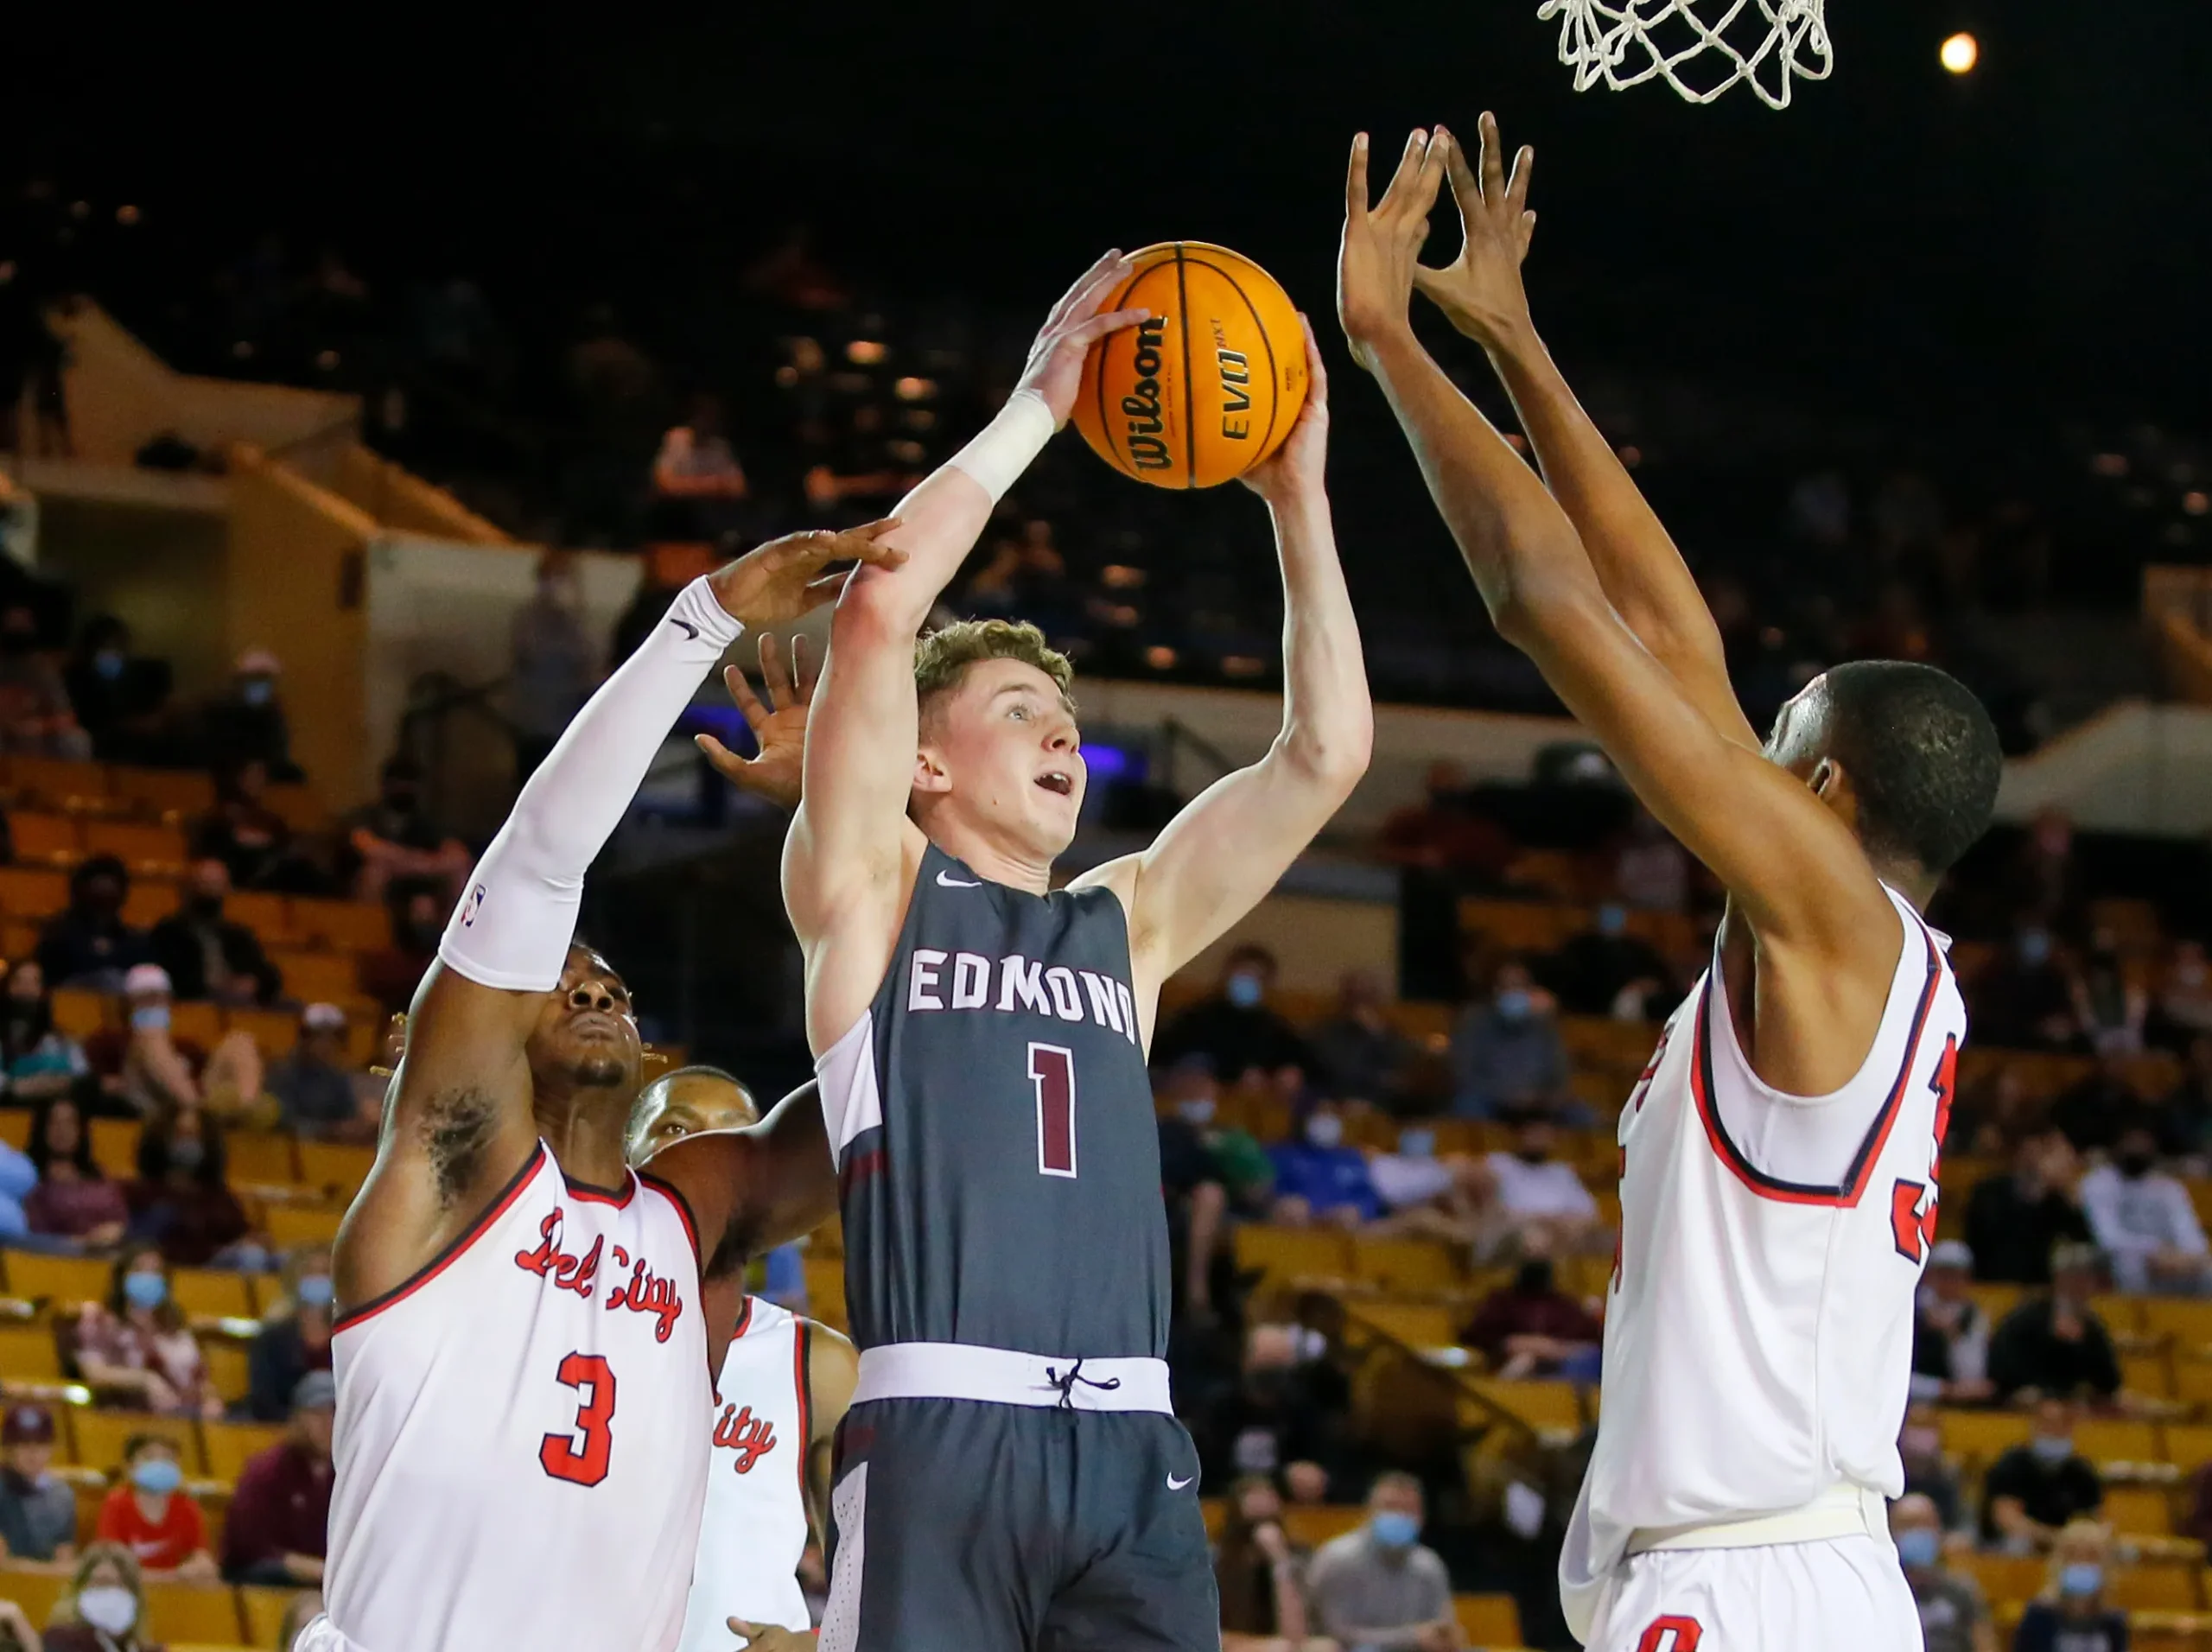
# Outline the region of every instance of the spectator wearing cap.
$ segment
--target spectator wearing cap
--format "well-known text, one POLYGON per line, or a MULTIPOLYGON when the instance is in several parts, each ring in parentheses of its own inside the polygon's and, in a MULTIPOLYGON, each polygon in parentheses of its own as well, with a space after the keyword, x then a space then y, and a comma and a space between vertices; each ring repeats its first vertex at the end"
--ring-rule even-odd
POLYGON ((1995 1391, 1987 1376, 1990 1327, 1986 1315, 1970 1293, 1974 1258, 1969 1246, 1956 1239, 1942 1241, 1934 1248, 1916 1296, 1910 1397, 1916 1401, 1961 1404, 1986 1401, 1995 1391))
POLYGON ((172 1035, 172 979, 158 963, 146 963, 128 970, 122 984, 127 1027, 119 1077, 119 1091, 142 1117, 149 1118, 182 1107, 197 1107, 201 1096, 196 1070, 204 1064, 206 1052, 176 1040, 172 1035))
POLYGON ((255 1420, 270 1423, 284 1420, 299 1382, 312 1372, 331 1370, 334 1289, 327 1247, 310 1247, 295 1253, 286 1261, 284 1295, 264 1312, 260 1329, 249 1349, 249 1409, 255 1420))
POLYGON ((282 976, 251 928, 225 918, 224 906, 232 887, 229 868, 221 858, 209 854, 197 857, 189 867, 178 912, 156 924, 149 938, 154 959, 168 974, 177 1000, 210 1001, 226 1005, 268 1004, 281 995, 282 976))
POLYGON ((374 1141, 376 1118, 365 1113, 346 1052, 346 1017, 336 1005, 318 1002, 307 1006, 302 1013, 297 1039, 292 1050, 272 1064, 267 1076, 268 1089, 279 1102, 283 1127, 309 1138, 365 1142, 374 1141))
POLYGON ((1987 1373, 2000 1398, 2010 1403, 2024 1403, 2043 1397, 2070 1398, 2083 1395, 2108 1401, 2120 1391, 2120 1373, 2110 1334, 2089 1304, 2099 1285, 2099 1254, 2094 1245, 2074 1243, 2056 1247, 2051 1260, 2052 1287, 2024 1300, 1999 1324, 1991 1339, 1987 1373))
POLYGON ((78 1376, 108 1403, 124 1399, 131 1407, 167 1415, 220 1417, 224 1407, 208 1376, 204 1357, 170 1289, 167 1264, 156 1246, 133 1243, 118 1255, 106 1301, 86 1306, 69 1331, 69 1351, 78 1376))
POLYGON ((393 757, 383 766, 378 799, 345 816, 346 844, 353 863, 353 893, 359 900, 382 900, 396 886, 428 888, 448 907, 457 902, 474 860, 466 845, 429 815, 423 800, 423 772, 410 758, 393 757))
POLYGON ((50 1472, 55 1439, 53 1414, 42 1405, 24 1401, 10 1404, 0 1417, 0 1553, 17 1560, 67 1563, 74 1559, 76 1522, 74 1494, 69 1485, 50 1472))
POLYGON ((128 969, 151 958, 145 934, 124 922, 122 910, 129 892, 129 874, 119 857, 104 854, 86 860, 71 874, 68 905, 46 924, 38 943, 37 956, 47 984, 111 992, 118 990, 128 969))
POLYGON ((228 1509, 223 1558, 223 1576, 236 1583, 295 1587, 320 1585, 323 1574, 333 1469, 331 1450, 336 1388, 332 1373, 319 1370, 303 1377, 292 1395, 290 1430, 286 1439, 251 1458, 241 1470, 228 1509))
POLYGON ((218 1573, 209 1549, 206 1521, 194 1498, 183 1487, 184 1476, 176 1446, 167 1435, 148 1433, 133 1435, 126 1443, 122 1476, 101 1504, 96 1528, 99 1540, 126 1547, 147 1573, 175 1573, 188 1581, 213 1581, 218 1573))
POLYGON ((202 712, 201 728, 207 761, 219 769, 254 762, 264 765, 270 779, 296 782, 303 776, 290 757, 289 721, 278 691, 283 666, 274 653, 265 647, 251 647, 241 653, 235 662, 232 679, 223 695, 207 703, 202 712))

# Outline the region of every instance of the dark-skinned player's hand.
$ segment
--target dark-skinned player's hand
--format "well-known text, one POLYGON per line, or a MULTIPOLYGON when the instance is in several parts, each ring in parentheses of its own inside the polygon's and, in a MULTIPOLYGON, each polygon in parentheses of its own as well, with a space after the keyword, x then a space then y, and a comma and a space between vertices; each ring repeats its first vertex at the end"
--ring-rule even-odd
POLYGON ((1381 200, 1370 207, 1368 186, 1369 139, 1364 132, 1355 137, 1348 173, 1345 216, 1338 270, 1338 313, 1356 360, 1371 370, 1376 348, 1385 339, 1410 334, 1409 303, 1419 255, 1428 232, 1428 216, 1444 178, 1446 148, 1417 128, 1410 136, 1398 167, 1381 200))
POLYGON ((1479 149, 1472 162, 1459 140, 1440 126, 1434 141, 1444 146, 1449 178, 1461 220, 1464 244, 1456 259, 1441 268, 1416 265, 1412 276, 1416 289, 1441 309, 1457 330, 1488 347, 1511 340, 1532 328, 1521 269, 1532 238, 1536 215, 1527 205, 1534 150, 1525 146, 1516 154, 1510 179, 1504 169, 1503 145, 1495 116, 1486 111, 1479 118, 1479 149))
POLYGON ((754 736, 758 754, 748 759, 734 753, 709 734, 696 734, 694 741, 717 772, 733 784, 787 810, 796 810, 800 798, 805 732, 810 701, 818 672, 803 638, 793 637, 787 666, 772 633, 762 633, 758 647, 766 702, 753 692, 740 666, 725 667, 724 683, 754 736))
POLYGON ((848 530, 803 531, 769 541, 709 575, 712 593, 723 610, 753 631, 791 622, 836 595, 846 575, 824 572, 833 563, 853 562, 891 570, 904 565, 906 552, 883 541, 899 524, 888 518, 848 530))
POLYGON ((812 1631, 798 1632, 777 1626, 750 1624, 735 1617, 728 1619, 728 1626, 738 1637, 746 1652, 817 1652, 817 1636, 812 1631))

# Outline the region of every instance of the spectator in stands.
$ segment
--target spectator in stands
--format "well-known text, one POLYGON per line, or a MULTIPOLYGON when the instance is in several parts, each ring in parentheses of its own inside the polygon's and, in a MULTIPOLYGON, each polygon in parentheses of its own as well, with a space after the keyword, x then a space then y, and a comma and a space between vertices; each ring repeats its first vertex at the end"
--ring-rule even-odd
POLYGON ((1987 1376, 1990 1328, 1986 1316, 1971 1294, 1974 1253, 1962 1241, 1946 1240, 1935 1246, 1916 1296, 1911 1390, 1914 1401, 1973 1405, 1988 1401, 1996 1392, 1987 1376))
POLYGON ((1461 1242, 1471 1242, 1476 1236, 1481 1196, 1485 1190, 1484 1172, 1465 1155, 1439 1155, 1436 1128, 1426 1122, 1410 1122, 1400 1128, 1395 1152, 1372 1154, 1369 1162, 1369 1179, 1389 1214, 1386 1220, 1394 1231, 1429 1234, 1461 1242))
POLYGON ((282 973, 270 960, 254 931, 224 916, 224 904, 231 891, 230 870, 221 857, 202 855, 188 868, 179 911, 155 924, 149 939, 155 961, 168 974, 175 998, 186 1001, 210 1000, 226 1005, 269 1004, 281 995, 282 973))
POLYGON ((2185 1050, 2192 1039, 2212 1032, 2212 963, 2209 963, 2204 942, 2192 938, 2176 942, 2152 1017, 2152 1041, 2178 1052, 2185 1050))
POLYGON ((1557 1134, 1550 1117, 1539 1111, 1519 1114, 1510 1120, 1513 1132, 1511 1151, 1491 1152, 1484 1160, 1500 1217, 1522 1247, 1541 1246, 1543 1254, 1568 1254, 1588 1248, 1599 1233, 1600 1213, 1595 1199, 1573 1167, 1556 1157, 1557 1134))
POLYGON ((336 1004, 314 1003, 302 1009, 295 1047, 271 1064, 266 1080, 269 1090, 280 1104, 283 1128, 310 1139, 373 1142, 378 1121, 375 1113, 365 1111, 347 1055, 346 1014, 336 1004))
POLYGON ((1903 1569, 1917 1605, 1926 1652, 1996 1652, 1995 1628, 1980 1585, 1969 1576, 1951 1571, 1942 1554, 1943 1529, 1935 1503, 1923 1495, 1907 1495, 1891 1506, 1890 1526, 1903 1569))
POLYGON ((1300 1652, 1309 1633, 1300 1562, 1283 1529, 1281 1497, 1273 1482, 1262 1475, 1241 1476, 1230 1489, 1222 1532, 1214 1551, 1214 1569, 1220 1603, 1224 1652, 1300 1652))
POLYGON ((43 1642, 32 1622, 21 1605, 12 1599, 0 1598, 0 1652, 42 1652, 43 1642))
POLYGON ((517 611, 511 624, 512 665, 506 705, 514 745, 515 784, 518 786, 531 776, 588 696, 598 674, 597 651, 583 624, 582 589, 569 554, 549 550, 540 559, 533 598, 517 611))
POLYGON ((143 1119, 181 1107, 196 1107, 201 1098, 195 1068, 206 1059, 196 1045, 188 1046, 172 1037, 172 983, 166 971, 157 963, 144 963, 128 971, 123 984, 128 1031, 120 1068, 120 1092, 143 1119))
POLYGON ((2038 925, 2073 932, 2072 925, 2086 907, 2087 900, 2075 855, 2073 823, 2062 809, 2049 806, 2037 812, 2022 843, 2007 886, 2007 906, 2038 925))
POLYGON ((2049 1582, 2024 1613, 2013 1641, 2013 1652, 2126 1652, 2130 1642, 2127 1614, 2107 1601, 2106 1590, 2112 1540, 2107 1528, 2094 1521, 2077 1520, 2069 1523, 2053 1544, 2049 1582))
POLYGON ((2050 930, 2032 921, 2019 929, 2012 948, 1985 969, 1973 983, 1971 1005, 1977 1039, 1993 1046, 2057 1049, 2076 1048, 2082 1036, 2071 979, 2056 952, 2050 930))
POLYGON ((1412 1040, 1396 1028, 1382 1012, 1386 998, 1381 977, 1372 969, 1348 969, 1340 979, 1337 1013, 1314 1031, 1311 1041, 1319 1078, 1338 1099, 1365 1102, 1394 1112, 1405 1111, 1411 1099, 1408 1084, 1419 1054, 1412 1040))
POLYGON ((2167 1148, 2177 1156, 2203 1156, 2212 1147, 2212 1034, 2194 1038, 2189 1043, 2182 1079, 2165 1098, 2158 1109, 2164 1121, 2167 1148))
POLYGON ((1161 1027, 1152 1053, 1154 1062, 1171 1064, 1185 1053, 1203 1053, 1211 1059, 1216 1074, 1224 1083, 1274 1082, 1278 1088, 1294 1093, 1303 1075, 1315 1070, 1311 1051, 1290 1024, 1266 1003, 1277 974, 1274 955, 1261 945, 1244 942, 1229 952, 1218 992, 1186 1007, 1161 1027))
POLYGON ((265 1264, 265 1252, 249 1237, 250 1225, 243 1208, 226 1184, 224 1141, 220 1125, 200 1107, 188 1104, 167 1109, 144 1126, 137 1153, 137 1179, 126 1191, 132 1210, 131 1233, 135 1241, 158 1245, 164 1259, 175 1267, 232 1266, 254 1269, 265 1264))
POLYGON ((86 860, 72 873, 68 905, 48 922, 39 941, 37 956, 47 984, 113 993, 120 990, 124 972, 151 956, 145 935, 124 922, 121 913, 129 889, 129 875, 119 857, 102 854, 86 860))
POLYGON ((405 1014, 423 975, 435 958, 449 908, 429 892, 416 887, 389 903, 393 926, 391 944, 359 958, 356 976, 363 991, 376 999, 388 1014, 405 1014))
POLYGON ((1334 1103, 1320 1102, 1310 1109, 1300 1128, 1300 1139, 1271 1147, 1268 1151, 1274 1167, 1275 1221, 1294 1226, 1317 1219, 1352 1228, 1378 1219, 1383 1210, 1372 1184, 1365 1155, 1344 1141, 1344 1117, 1334 1103))
POLYGON ((1933 1407, 1917 1402, 1910 1404, 1898 1443, 1906 1495, 1924 1496, 1937 1509, 1946 1531, 1965 1531, 1971 1522, 1962 1490, 1958 1467, 1943 1451, 1939 1414, 1933 1407))
POLYGON ((234 1583, 278 1586, 319 1586, 322 1578, 333 1473, 332 1430, 337 1392, 332 1374, 319 1370, 302 1378, 291 1398, 291 1431, 285 1439, 251 1458, 240 1472, 228 1509, 222 1573, 234 1583))
POLYGON ((114 615, 102 614, 91 617, 80 629, 75 649, 63 671, 64 686, 79 720, 91 740, 94 757, 109 762, 141 763, 167 759, 174 749, 164 726, 170 671, 162 662, 133 657, 130 628, 114 615))
POLYGON ((70 1588, 59 1600, 43 1640, 44 1652, 158 1652, 157 1644, 140 1633, 144 1617, 144 1602, 140 1565, 128 1547, 105 1540, 88 1546, 78 1561, 70 1588))
POLYGON ((2069 1523, 2080 1516, 2094 1515, 2103 1504, 2103 1487, 2094 1465, 2076 1453, 2074 1441, 2075 1407, 2065 1399, 2052 1395, 2035 1404, 2031 1438, 2000 1454, 1990 1466, 1984 1481, 1984 1539, 2019 1553, 2048 1548, 2069 1523))
POLYGON ((2070 981, 2075 1018, 2095 1052, 2103 1055, 2131 1055, 2141 1052, 2149 1006, 2147 991, 2139 983, 2128 980, 2116 936, 2108 928, 2094 931, 2081 969, 2070 981))
POLYGON ((2024 1137, 2014 1151, 2012 1174, 1982 1179, 1968 1199, 1966 1236, 1975 1261, 1976 1278, 1984 1281, 2040 1285, 2049 1283, 2052 1248, 2063 1242, 2088 1242, 2091 1234, 2074 1190, 2079 1164, 2064 1138, 2053 1131, 2024 1137))
POLYGON ((2041 1108, 2029 1092, 2020 1063, 2009 1061, 2001 1063, 1960 1088, 1943 1146, 1946 1151, 1956 1156, 2011 1158, 2020 1142, 2040 1128, 2041 1108))
POLYGON ((1351 1652, 1379 1652, 1385 1648, 1408 1648, 1415 1652, 1453 1652, 1465 1644, 1455 1615, 1448 1573, 1439 1555, 1418 1542, 1425 1513, 1421 1484, 1411 1475, 1391 1471, 1377 1477, 1368 1500, 1369 1519, 1363 1527, 1325 1543, 1316 1554, 1308 1575, 1319 1628, 1351 1652))
POLYGON ((270 1307, 249 1350, 249 1411, 261 1421, 279 1421, 288 1415, 292 1396, 308 1375, 333 1369, 331 1345, 334 1296, 329 1250, 325 1247, 311 1247, 295 1253, 287 1261, 285 1294, 270 1307))
POLYGON ((1181 1263, 1182 1309, 1198 1315, 1211 1312, 1213 1268, 1223 1249, 1228 1201, 1226 1182, 1207 1141, 1214 1116, 1213 1079, 1202 1058, 1192 1058, 1208 1092, 1201 1096, 1187 1096, 1159 1117, 1157 1123, 1162 1190, 1166 1202, 1172 1252, 1181 1263))
POLYGON ((127 1399, 137 1407, 169 1415, 218 1417, 222 1410, 200 1352, 171 1293, 166 1263, 156 1247, 134 1243, 117 1256, 106 1302, 87 1306, 77 1317, 70 1335, 71 1351, 82 1380, 109 1400, 127 1399))
POLYGON ((5 972, 4 1001, 0 1003, 0 1083, 8 1102, 32 1104, 67 1092, 88 1073, 89 1068, 82 1045, 54 1026, 50 996, 46 988, 44 968, 35 956, 18 960, 5 972))
POLYGON ((294 843, 291 828, 265 801, 270 770, 259 760, 248 760, 216 770, 217 805, 214 813, 196 823, 192 836, 191 854, 220 859, 228 869, 233 886, 309 894, 324 893, 327 882, 294 843))
POLYGON ((1680 912, 1689 908, 1690 863, 1687 853, 1658 821, 1639 804, 1630 822, 1628 841, 1615 857, 1614 886, 1620 899, 1632 908, 1680 912))
POLYGON ((1597 909, 1594 928, 1568 938, 1552 962, 1550 972, 1562 1008, 1568 1013, 1613 1015, 1624 994, 1633 987, 1637 1013, 1623 1019, 1640 1019, 1643 999, 1656 991, 1664 992, 1669 975, 1666 962, 1648 942, 1628 933, 1629 908, 1618 902, 1607 902, 1597 909))
POLYGON ((1466 778, 1452 764, 1439 761, 1427 770, 1423 802, 1395 810, 1385 821, 1377 845, 1383 858, 1396 865, 1446 875, 1452 888, 1492 889, 1500 885, 1516 848, 1503 829, 1470 806, 1466 778))
POLYGON ((2178 1179, 2157 1169, 2158 1141, 2147 1125, 2131 1124, 2119 1135, 2111 1160, 2088 1171, 2080 1184, 2080 1198, 2095 1242, 2104 1250, 2116 1287, 2126 1292, 2199 1295, 2212 1287, 2212 1254, 2187 1189, 2178 1179))
POLYGON ((207 762, 219 772, 251 764, 261 764, 270 779, 297 782, 303 775, 290 756, 289 721, 278 689, 283 668, 276 655, 265 647, 251 647, 242 652, 235 662, 232 679, 224 695, 208 702, 202 710, 201 725, 207 762))
POLYGON ((105 1177, 92 1155, 90 1133, 77 1102, 67 1094, 41 1102, 33 1121, 29 1156, 39 1174, 39 1184, 25 1202, 25 1214, 30 1230, 40 1236, 47 1248, 76 1251, 100 1251, 122 1242, 130 1212, 122 1190, 105 1177))
POLYGON ((1455 1087, 1452 1112, 1459 1117, 1494 1118, 1507 1111, 1552 1110, 1564 1117, 1574 1110, 1567 1088, 1569 1065, 1554 1016, 1554 1004, 1549 994, 1536 988, 1528 965, 1515 959, 1498 968, 1489 999, 1464 1009, 1452 1032, 1451 1051, 1455 1087))
POLYGON ((737 508, 749 497, 748 481, 728 440, 720 397, 702 392, 692 397, 687 423, 667 429, 654 461, 652 477, 657 518, 666 537, 714 543, 742 526, 742 514, 737 508))
POLYGON ((0 610, 0 750, 79 760, 92 756, 92 743, 76 719, 60 672, 41 649, 37 613, 29 605, 11 604, 0 610))
POLYGON ((2158 1119, 2136 1090, 2133 1082, 2133 1059, 2129 1052, 2112 1051, 2101 1053, 2093 1070, 2059 1095, 2050 1108, 2049 1121, 2077 1151, 2084 1153, 2111 1148, 2126 1129, 2140 1123, 2157 1132, 2158 1119))
POLYGON ((149 1573, 174 1573, 189 1581, 213 1581, 218 1574, 208 1545, 205 1518, 191 1494, 183 1490, 183 1472, 176 1445, 168 1435, 147 1433, 133 1435, 126 1443, 122 1477, 102 1503, 96 1528, 99 1540, 126 1547, 149 1573))
POLYGON ((27 1400, 10 1403, 0 1418, 0 1554, 18 1561, 67 1564, 74 1560, 77 1519, 73 1490, 50 1471, 55 1441, 54 1419, 47 1407, 27 1400))
POLYGON ((1541 1241, 1520 1264, 1513 1282, 1486 1297, 1459 1335, 1462 1343, 1482 1352, 1494 1375, 1510 1380, 1559 1377, 1585 1382, 1597 1382, 1604 1325, 1586 1305, 1557 1288, 1554 1261, 1541 1241))
POLYGON ((420 886, 435 893, 448 907, 456 902, 474 860, 465 844, 428 816, 423 804, 421 767, 410 758, 397 755, 383 765, 378 799, 346 816, 346 845, 354 865, 351 880, 356 899, 381 901, 394 885, 420 886))
POLYGON ((1192 1430, 1208 1488, 1224 1487, 1237 1476, 1282 1474, 1296 1495, 1300 1481, 1325 1487, 1338 1455, 1338 1443, 1342 1420, 1331 1408, 1332 1386, 1313 1360, 1326 1350, 1319 1336, 1293 1325, 1256 1324, 1247 1328, 1238 1379, 1199 1407, 1192 1430))
POLYGON ((2089 1305, 2098 1285, 2099 1255, 2094 1245, 2068 1242, 2053 1249, 2051 1287, 2023 1301, 1999 1324, 1991 1340, 1988 1375, 2003 1399, 2014 1404, 2045 1396, 2070 1398, 2084 1393, 2101 1400, 2111 1400, 2120 1390, 2120 1375, 2113 1346, 2106 1327, 2089 1305))

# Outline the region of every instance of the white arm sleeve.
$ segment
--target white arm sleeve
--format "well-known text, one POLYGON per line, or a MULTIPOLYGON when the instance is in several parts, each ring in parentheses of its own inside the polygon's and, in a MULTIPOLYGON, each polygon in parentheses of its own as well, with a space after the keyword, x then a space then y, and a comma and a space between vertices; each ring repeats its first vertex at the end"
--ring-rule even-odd
POLYGON ((585 874, 627 809, 660 746, 706 677, 744 627, 722 609, 702 576, 678 593, 664 621, 583 707, 523 790, 512 813, 474 870, 468 888, 450 919, 438 951, 446 966, 484 986, 517 991, 547 991, 557 985, 575 927, 585 874))

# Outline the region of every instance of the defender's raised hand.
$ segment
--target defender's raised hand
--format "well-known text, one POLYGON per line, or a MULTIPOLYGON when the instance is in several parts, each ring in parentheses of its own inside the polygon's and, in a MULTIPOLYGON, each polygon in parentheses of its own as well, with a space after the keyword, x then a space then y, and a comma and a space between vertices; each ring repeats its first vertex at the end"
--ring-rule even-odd
POLYGON ((1474 165, 1457 139, 1440 127, 1435 140, 1443 148, 1463 229, 1463 245, 1456 259, 1440 269, 1417 265, 1413 273, 1415 287, 1443 311, 1457 330, 1489 347, 1529 327, 1529 313, 1520 268, 1530 244, 1536 215, 1526 207, 1534 151, 1525 145, 1516 156, 1510 179, 1504 169, 1503 144, 1495 115, 1486 111, 1480 117, 1478 149, 1474 165))
POLYGON ((801 796, 805 729, 817 671, 803 638, 793 638, 787 667, 772 633, 762 633, 758 645, 766 702, 753 692, 740 666, 725 667, 724 683, 754 736, 758 753, 749 759, 736 754, 710 734, 695 734, 695 743, 717 772, 733 784, 788 810, 796 809, 801 796))
POLYGON ((1031 347, 1017 391, 1033 391, 1044 399, 1058 428, 1065 425, 1071 415, 1088 349, 1100 338, 1149 318, 1150 310, 1141 308, 1103 311, 1110 295, 1132 272, 1128 258, 1116 248, 1102 256, 1053 307, 1031 347))
POLYGON ((803 531, 769 541, 710 575, 709 583, 723 610, 754 631, 793 620, 834 596, 842 586, 844 573, 824 574, 830 564, 851 562, 892 570, 904 565, 908 553, 883 541, 899 524, 887 518, 848 530, 803 531))
POLYGON ((1339 317, 1357 361, 1372 370, 1374 348, 1380 340, 1410 327, 1408 314, 1417 257, 1428 232, 1428 217, 1444 176, 1445 146, 1418 128, 1412 134, 1383 198, 1370 208, 1368 198, 1369 139, 1363 132, 1354 138, 1347 182, 1345 218, 1338 265, 1338 297, 1339 317))

